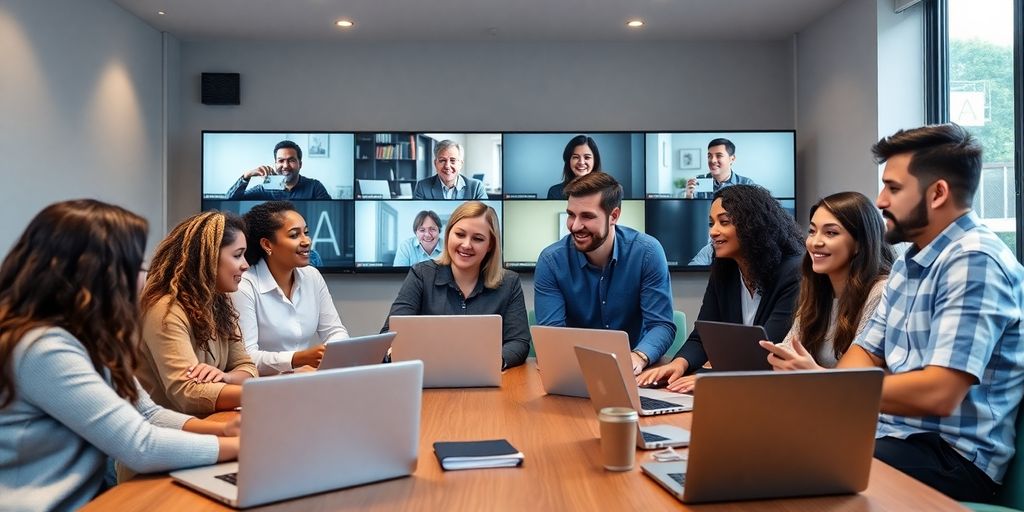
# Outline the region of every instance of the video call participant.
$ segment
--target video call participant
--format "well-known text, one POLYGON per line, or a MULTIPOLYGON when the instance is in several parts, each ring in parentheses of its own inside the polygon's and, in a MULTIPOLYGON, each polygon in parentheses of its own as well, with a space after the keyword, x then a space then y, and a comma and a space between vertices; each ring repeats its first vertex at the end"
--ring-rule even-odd
POLYGON ((300 175, 302 164, 302 150, 295 142, 284 140, 275 145, 274 150, 275 163, 273 167, 265 165, 246 171, 227 192, 227 199, 236 200, 327 200, 332 199, 323 184, 317 180, 300 175), (286 175, 285 190, 269 190, 260 185, 247 190, 251 178, 268 176, 269 175, 286 175))
POLYGON ((142 298, 142 359, 137 370, 138 379, 158 404, 184 413, 204 415, 217 411, 230 410, 240 406, 242 381, 259 374, 242 342, 237 321, 237 315, 227 294, 236 291, 248 266, 244 257, 246 243, 243 220, 233 214, 211 211, 192 216, 176 226, 158 246, 154 254, 142 298))
POLYGON ((597 144, 591 137, 583 135, 577 135, 570 140, 563 151, 563 164, 562 181, 550 187, 547 193, 547 199, 553 199, 562 200, 566 198, 564 188, 572 179, 589 173, 602 171, 600 155, 597 144))
POLYGON ((161 472, 235 459, 239 446, 237 437, 239 424, 204 421, 155 406, 131 372, 138 359, 138 300, 148 228, 146 220, 121 208, 92 200, 75 200, 51 204, 33 218, 0 266, 0 397, 0 486, 4 510, 74 510, 84 506, 102 490, 108 455, 138 472, 161 472))
POLYGON ((957 500, 988 501, 997 489, 1014 454, 1015 421, 1024 389, 1024 328, 1021 317, 1024 306, 1024 270, 1008 247, 970 210, 981 172, 982 150, 975 138, 957 124, 945 124, 902 130, 877 142, 871 149, 879 162, 885 164, 882 176, 883 187, 876 202, 887 222, 886 238, 890 243, 911 242, 911 247, 895 263, 881 301, 865 332, 859 336, 838 364, 839 368, 878 367, 886 370, 874 456, 957 500))
POLYGON ((768 361, 777 370, 834 368, 853 341, 866 327, 880 300, 894 257, 892 249, 883 239, 885 229, 882 218, 870 200, 858 192, 842 192, 820 199, 810 210, 810 221, 801 271, 802 276, 799 300, 793 325, 781 344, 777 345, 762 340, 761 345, 769 350, 768 361))
POLYGON ((444 236, 444 252, 438 260, 427 260, 417 264, 411 268, 390 310, 381 332, 388 332, 390 315, 484 315, 497 314, 502 316, 502 369, 522 365, 528 354, 531 340, 524 297, 518 275, 502 267, 501 243, 498 217, 494 209, 478 201, 470 201, 462 204, 454 210, 449 219, 444 236))
POLYGON ((461 145, 451 140, 442 140, 434 147, 434 159, 435 175, 421 180, 417 182, 414 189, 413 198, 421 200, 447 200, 488 199, 483 183, 473 178, 464 176, 460 173, 464 164, 464 153, 461 145))
POLYGON ((244 217, 247 233, 245 259, 251 267, 243 275, 237 291, 230 294, 238 319, 242 340, 260 375, 271 375, 307 366, 318 368, 325 349, 324 343, 350 337, 342 322, 323 276, 316 268, 310 266, 311 244, 306 223, 292 203, 285 201, 270 201, 254 206, 244 217))
POLYGON ((675 336, 670 278, 664 250, 657 240, 648 235, 618 224, 623 193, 621 185, 605 172, 594 172, 577 177, 566 186, 569 235, 544 249, 539 256, 535 272, 535 306, 538 325, 619 330, 627 332, 630 342, 632 367, 635 374, 662 356, 675 336))
MULTIPOLYGON (((723 138, 717 138, 709 142, 707 156, 709 173, 688 179, 684 198, 711 199, 717 191, 722 188, 737 184, 754 185, 753 180, 739 175, 732 171, 732 165, 735 161, 735 146, 730 140, 723 138), (698 178, 713 178, 713 192, 695 192, 698 178)), ((688 265, 711 265, 714 251, 710 243, 700 249, 689 262, 688 265)))
MULTIPOLYGON (((802 234, 793 217, 762 187, 754 185, 734 185, 717 191, 709 213, 710 234, 716 254, 697 320, 763 326, 770 340, 781 341, 790 329, 793 321, 793 312, 800 286, 800 267, 804 254, 802 234)), ((667 382, 667 389, 679 392, 691 392, 696 378, 692 374, 708 362, 699 333, 695 329, 670 363, 643 372, 636 380, 640 385, 658 385, 667 382)))
POLYGON ((437 213, 430 210, 422 210, 415 216, 413 223, 413 236, 400 243, 393 263, 394 267, 410 266, 429 259, 435 259, 442 254, 442 245, 440 237, 441 221, 437 213))

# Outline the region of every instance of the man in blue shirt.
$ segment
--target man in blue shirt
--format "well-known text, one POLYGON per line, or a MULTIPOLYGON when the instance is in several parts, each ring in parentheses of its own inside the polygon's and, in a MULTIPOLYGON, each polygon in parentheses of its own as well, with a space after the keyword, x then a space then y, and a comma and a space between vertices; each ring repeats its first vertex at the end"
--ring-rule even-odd
POLYGON ((886 240, 913 244, 893 266, 883 297, 868 325, 841 360, 838 367, 880 367, 886 370, 874 456, 957 500, 989 501, 1001 482, 1014 451, 1015 420, 1024 390, 1024 328, 1021 320, 1024 303, 1024 270, 1002 241, 970 210, 981 172, 981 147, 965 129, 951 123, 901 131, 876 143, 872 149, 878 161, 885 164, 877 204, 887 222, 886 240))
POLYGON ((732 166, 736 159, 736 147, 729 139, 717 138, 708 143, 707 157, 709 173, 688 179, 684 197, 688 199, 712 199, 715 193, 721 188, 737 184, 756 184, 749 178, 741 176, 732 170, 732 166), (713 190, 709 192, 696 192, 697 178, 713 178, 713 190))
POLYGON ((287 139, 278 143, 274 149, 275 165, 271 166, 264 165, 245 172, 227 192, 227 199, 236 200, 330 200, 331 198, 323 184, 316 179, 308 178, 300 175, 302 164, 302 149, 295 143, 287 139), (284 189, 272 189, 266 188, 261 184, 247 190, 251 178, 271 175, 285 175, 284 189))
POLYGON ((623 330, 629 335, 633 370, 636 375, 650 363, 658 360, 670 346, 675 334, 670 279, 664 250, 658 241, 643 233, 617 224, 621 211, 622 187, 613 177, 602 172, 593 172, 573 179, 564 189, 568 197, 567 224, 570 234, 542 251, 535 272, 535 306, 538 325, 623 330))

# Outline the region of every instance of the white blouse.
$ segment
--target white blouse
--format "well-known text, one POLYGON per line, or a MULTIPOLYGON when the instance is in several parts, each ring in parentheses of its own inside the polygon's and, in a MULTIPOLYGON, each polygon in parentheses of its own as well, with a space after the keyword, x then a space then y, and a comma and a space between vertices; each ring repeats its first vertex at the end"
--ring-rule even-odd
POLYGON ((323 277, 317 269, 311 266, 293 269, 295 279, 290 300, 276 283, 265 261, 261 260, 244 273, 238 291, 230 294, 239 316, 239 322, 244 344, 261 375, 275 374, 293 369, 291 363, 294 352, 312 347, 328 341, 349 338, 348 333, 341 320, 323 277))

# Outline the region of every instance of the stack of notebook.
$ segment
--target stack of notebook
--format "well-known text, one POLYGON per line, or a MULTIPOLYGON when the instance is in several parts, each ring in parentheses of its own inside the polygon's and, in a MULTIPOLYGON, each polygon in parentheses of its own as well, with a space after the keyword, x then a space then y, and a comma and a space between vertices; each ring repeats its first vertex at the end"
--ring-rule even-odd
POLYGON ((512 446, 506 439, 494 440, 463 442, 437 442, 433 444, 435 454, 443 469, 448 470, 512 467, 520 466, 525 456, 512 446))

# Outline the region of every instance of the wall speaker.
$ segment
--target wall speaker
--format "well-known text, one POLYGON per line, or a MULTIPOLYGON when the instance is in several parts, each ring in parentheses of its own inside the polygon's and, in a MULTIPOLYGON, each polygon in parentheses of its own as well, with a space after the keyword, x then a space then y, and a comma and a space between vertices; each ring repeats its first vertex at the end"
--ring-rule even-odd
POLYGON ((240 105, 240 73, 201 73, 201 100, 204 105, 240 105))

